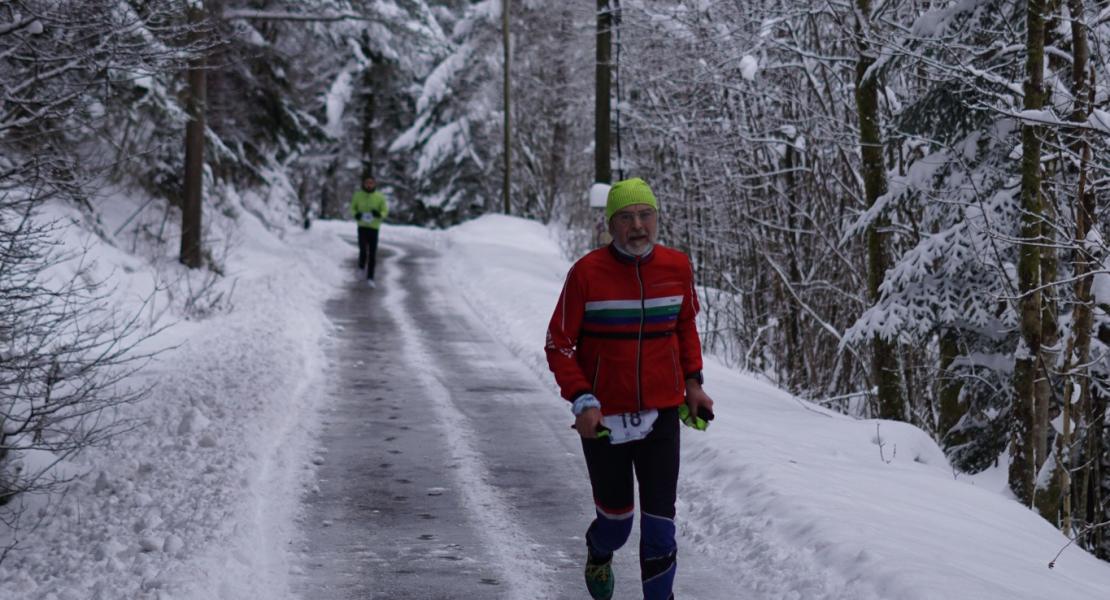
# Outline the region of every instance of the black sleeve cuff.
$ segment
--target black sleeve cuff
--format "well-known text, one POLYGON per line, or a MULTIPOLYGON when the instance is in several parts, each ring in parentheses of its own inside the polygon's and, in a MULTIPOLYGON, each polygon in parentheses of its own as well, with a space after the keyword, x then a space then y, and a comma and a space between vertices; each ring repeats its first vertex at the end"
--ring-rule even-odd
POLYGON ((695 380, 699 385, 704 385, 704 377, 702 371, 698 371, 686 374, 685 380, 695 380))

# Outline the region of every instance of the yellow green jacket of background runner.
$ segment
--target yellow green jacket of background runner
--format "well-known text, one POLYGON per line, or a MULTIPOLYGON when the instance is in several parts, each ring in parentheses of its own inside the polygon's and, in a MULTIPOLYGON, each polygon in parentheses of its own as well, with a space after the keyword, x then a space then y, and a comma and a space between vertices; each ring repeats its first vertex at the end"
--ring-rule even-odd
POLYGON ((354 193, 351 202, 351 209, 352 215, 362 213, 363 218, 357 221, 358 227, 367 227, 376 229, 380 229, 383 219, 388 215, 388 208, 386 198, 380 191, 368 192, 362 189, 360 189, 354 193), (380 216, 376 218, 372 217, 371 211, 377 210, 380 216))

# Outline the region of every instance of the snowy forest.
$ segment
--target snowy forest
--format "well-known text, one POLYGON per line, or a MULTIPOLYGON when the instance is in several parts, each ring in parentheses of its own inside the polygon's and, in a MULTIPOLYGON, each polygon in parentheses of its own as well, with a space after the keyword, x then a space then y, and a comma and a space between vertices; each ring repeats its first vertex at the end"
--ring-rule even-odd
POLYGON ((276 230, 349 217, 346 201, 363 177, 374 176, 390 194, 390 221, 438 229, 500 211, 559 228, 568 258, 592 247, 599 214, 586 200, 590 184, 642 176, 661 200, 661 241, 691 255, 702 300, 704 344, 736 369, 755 373, 801 398, 854 417, 905 421, 931 434, 961 474, 1006 464, 1015 498, 1101 559, 1110 560, 1110 52, 1110 0, 606 0, 571 2, 524 0, 12 0, 0 2, 0 503, 67 484, 56 463, 132 426, 100 418, 106 408, 142 400, 144 388, 119 385, 148 362, 161 310, 199 321, 232 308, 235 292, 224 263, 240 206, 276 230), (106 303, 112 282, 91 263, 73 273, 58 268, 82 250, 59 239, 48 207, 60 202, 79 212, 87 232, 124 242, 156 267, 169 307, 152 302, 121 310, 106 303), (109 197, 124 190, 147 199, 110 231, 103 223, 109 197))

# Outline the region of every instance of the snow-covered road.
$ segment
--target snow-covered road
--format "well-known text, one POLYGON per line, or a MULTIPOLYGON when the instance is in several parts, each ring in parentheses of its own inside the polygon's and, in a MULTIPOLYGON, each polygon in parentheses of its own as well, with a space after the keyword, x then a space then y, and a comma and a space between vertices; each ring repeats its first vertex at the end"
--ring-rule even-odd
POLYGON ((316 485, 306 498, 304 554, 307 560, 299 586, 305 598, 355 599, 376 598, 447 598, 446 589, 467 597, 485 597, 500 582, 467 508, 460 487, 444 462, 450 450, 426 390, 398 348, 403 341, 399 319, 384 305, 382 292, 367 290, 352 278, 350 287, 326 305, 337 332, 331 351, 326 406, 322 420, 316 485))
MULTIPOLYGON (((438 252, 411 240, 383 248, 382 286, 368 290, 354 279, 328 306, 329 316, 339 328, 330 353, 332 360, 319 449, 318 488, 307 495, 303 522, 303 572, 297 586, 305 599, 380 598, 425 600, 439 598, 569 599, 582 597, 583 533, 593 511, 577 436, 568 428, 572 418, 543 382, 505 347, 437 271, 438 252)), ((736 597, 742 574, 730 573, 685 544, 680 547, 679 596, 704 599, 736 597)), ((618 598, 639 598, 635 536, 617 560, 618 598)))

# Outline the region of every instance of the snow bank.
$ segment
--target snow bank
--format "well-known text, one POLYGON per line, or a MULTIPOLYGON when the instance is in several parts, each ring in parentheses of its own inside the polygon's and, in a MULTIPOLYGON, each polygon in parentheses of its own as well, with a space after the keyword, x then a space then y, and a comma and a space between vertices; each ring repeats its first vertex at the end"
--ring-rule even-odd
MULTIPOLYGON (((706 388, 716 401, 717 420, 705 434, 685 432, 679 514, 680 544, 696 544, 731 565, 768 598, 824 598, 938 600, 1088 599, 1106 596, 1110 587, 1110 565, 1072 546, 1051 571, 1046 565, 1068 541, 1046 521, 1011 499, 1002 479, 957 477, 937 445, 919 429, 899 422, 851 419, 811 405, 707 357, 706 388)), ((560 402, 542 351, 546 326, 569 265, 548 230, 536 223, 492 214, 445 232, 443 274, 479 313, 489 317, 489 327, 550 386, 552 402, 560 402)))
MULTIPOLYGON (((335 257, 350 254, 333 230, 294 231, 281 240, 248 211, 241 211, 239 223, 243 242, 227 257, 225 286, 234 281, 233 310, 199 321, 180 320, 165 289, 155 296, 152 308, 166 321, 179 321, 144 345, 165 349, 133 384, 152 387, 149 397, 110 416, 130 420, 134 429, 113 439, 107 447, 89 449, 65 467, 79 476, 62 497, 19 497, 17 507, 25 508, 17 545, 0 566, 0 585, 5 599, 250 598, 283 596, 289 588, 285 549, 294 533, 298 485, 308 472, 306 455, 323 364, 322 339, 329 328, 321 307, 341 275, 335 257)), ((115 295, 125 310, 165 278, 167 266, 141 260, 121 250, 128 240, 118 239, 119 248, 98 242, 74 228, 65 234, 68 240, 87 242, 98 274, 114 273, 115 295)), ((122 197, 111 202, 101 218, 111 233, 139 203, 122 197)))

